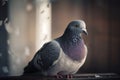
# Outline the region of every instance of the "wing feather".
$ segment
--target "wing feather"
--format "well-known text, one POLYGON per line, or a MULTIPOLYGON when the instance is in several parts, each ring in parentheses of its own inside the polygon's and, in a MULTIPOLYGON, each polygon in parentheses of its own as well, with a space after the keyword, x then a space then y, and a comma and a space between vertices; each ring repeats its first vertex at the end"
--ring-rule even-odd
POLYGON ((39 72, 43 70, 47 70, 56 62, 59 57, 60 53, 60 46, 58 42, 54 40, 52 41, 47 43, 43 45, 43 46, 35 55, 31 62, 29 62, 28 66, 24 69, 24 73, 28 71, 31 72, 29 71, 36 72, 38 69, 39 72), (35 68, 36 71, 34 71, 35 68), (30 70, 31 69, 33 70, 30 70))

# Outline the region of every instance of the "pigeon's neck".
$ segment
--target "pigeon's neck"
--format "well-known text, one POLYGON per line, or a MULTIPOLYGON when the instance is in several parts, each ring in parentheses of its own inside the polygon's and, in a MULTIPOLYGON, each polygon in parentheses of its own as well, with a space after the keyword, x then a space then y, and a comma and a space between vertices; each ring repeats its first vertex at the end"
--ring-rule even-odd
POLYGON ((68 35, 70 34, 66 35, 68 34, 64 35, 61 37, 62 41, 63 42, 73 46, 73 45, 77 45, 82 39, 82 38, 81 34, 74 34, 68 35))
POLYGON ((82 38, 80 37, 82 36, 75 35, 73 36, 62 36, 59 40, 61 41, 59 41, 63 50, 65 53, 66 54, 74 60, 82 60, 84 57, 85 56, 84 51, 85 47, 84 46, 84 42, 82 38))

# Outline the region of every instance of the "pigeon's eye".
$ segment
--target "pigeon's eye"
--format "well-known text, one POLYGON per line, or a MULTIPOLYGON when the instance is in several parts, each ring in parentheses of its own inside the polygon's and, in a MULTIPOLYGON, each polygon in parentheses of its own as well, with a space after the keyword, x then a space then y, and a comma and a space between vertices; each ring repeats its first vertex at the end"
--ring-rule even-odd
POLYGON ((79 27, 79 25, 77 24, 75 24, 75 27, 79 27))

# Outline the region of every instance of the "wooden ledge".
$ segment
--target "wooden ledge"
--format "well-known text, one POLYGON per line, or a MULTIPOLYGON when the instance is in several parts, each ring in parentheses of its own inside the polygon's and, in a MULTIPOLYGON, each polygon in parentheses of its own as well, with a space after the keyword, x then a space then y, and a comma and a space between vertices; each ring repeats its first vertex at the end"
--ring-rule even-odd
POLYGON ((120 75, 115 73, 90 73, 92 74, 88 73, 90 74, 77 74, 73 75, 73 78, 69 79, 68 79, 64 76, 63 78, 59 79, 58 79, 54 76, 45 77, 39 76, 2 76, 1 75, 0 80, 120 80, 120 75))

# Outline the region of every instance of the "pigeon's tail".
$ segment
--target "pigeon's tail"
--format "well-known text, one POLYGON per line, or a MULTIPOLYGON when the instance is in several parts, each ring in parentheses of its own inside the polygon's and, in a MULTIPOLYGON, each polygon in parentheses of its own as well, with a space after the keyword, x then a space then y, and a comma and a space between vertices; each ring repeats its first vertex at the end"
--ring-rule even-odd
MULTIPOLYGON (((29 63, 24 69, 24 71, 23 76, 27 75, 31 75, 37 73, 38 71, 38 70, 30 61, 29 63)), ((40 73, 40 70, 39 71, 40 73)))

